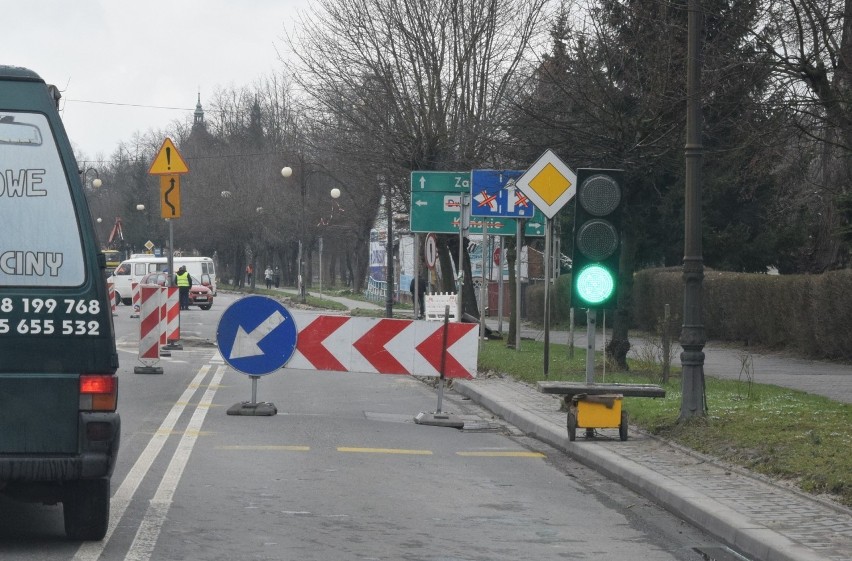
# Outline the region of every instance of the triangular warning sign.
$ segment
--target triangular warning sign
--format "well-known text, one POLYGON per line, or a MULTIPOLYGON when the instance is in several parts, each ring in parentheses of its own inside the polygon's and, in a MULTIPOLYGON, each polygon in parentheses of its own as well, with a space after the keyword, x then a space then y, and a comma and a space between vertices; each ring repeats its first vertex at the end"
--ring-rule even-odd
POLYGON ((189 172, 189 168, 170 138, 166 138, 151 165, 147 174, 154 175, 160 175, 183 174, 189 172))

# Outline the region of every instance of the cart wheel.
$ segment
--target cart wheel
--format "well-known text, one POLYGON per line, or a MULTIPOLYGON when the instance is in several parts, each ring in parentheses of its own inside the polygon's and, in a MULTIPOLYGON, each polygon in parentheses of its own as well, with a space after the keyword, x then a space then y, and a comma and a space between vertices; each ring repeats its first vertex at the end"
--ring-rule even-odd
POLYGON ((577 419, 575 414, 572 410, 567 413, 567 428, 569 441, 575 441, 576 437, 577 419))
POLYGON ((621 411, 621 422, 619 426, 619 436, 621 441, 627 441, 628 437, 628 422, 629 416, 627 411, 621 411))

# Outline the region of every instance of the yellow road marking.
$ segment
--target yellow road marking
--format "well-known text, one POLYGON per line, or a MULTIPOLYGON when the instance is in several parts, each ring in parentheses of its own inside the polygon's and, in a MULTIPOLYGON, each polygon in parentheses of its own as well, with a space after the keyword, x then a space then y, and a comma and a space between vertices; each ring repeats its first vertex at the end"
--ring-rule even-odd
POLYGON ((384 448, 366 448, 344 447, 338 447, 336 451, 343 452, 366 453, 395 454, 422 455, 431 455, 434 453, 429 450, 394 449, 384 448))
POLYGON ((258 445, 254 446, 250 445, 223 445, 214 447, 219 450, 239 451, 243 450, 260 451, 310 451, 310 446, 288 445, 258 445))
POLYGON ((468 457, 513 457, 536 458, 542 458, 546 457, 544 454, 532 452, 512 451, 472 451, 470 452, 456 452, 456 455, 468 457))

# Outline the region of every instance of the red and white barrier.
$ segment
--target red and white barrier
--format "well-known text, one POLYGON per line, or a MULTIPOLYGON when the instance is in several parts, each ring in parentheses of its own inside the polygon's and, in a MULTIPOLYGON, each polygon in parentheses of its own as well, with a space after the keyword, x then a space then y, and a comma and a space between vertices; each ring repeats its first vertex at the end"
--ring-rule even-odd
POLYGON ((131 281, 132 303, 132 309, 130 317, 133 318, 140 318, 140 301, 139 284, 135 281, 131 281))
POLYGON ((153 366, 159 361, 160 335, 160 316, 161 306, 159 301, 160 287, 151 285, 143 285, 139 287, 140 297, 140 312, 141 316, 140 329, 139 360, 147 366, 153 366))
POLYGON ((114 284, 111 282, 107 282, 108 290, 108 297, 109 299, 111 312, 113 316, 117 315, 116 312, 116 301, 114 288, 114 284))
MULTIPOLYGON (((438 377, 440 373, 444 340, 444 324, 400 319, 379 319, 341 316, 318 316, 298 331, 296 350, 287 364, 288 368, 406 374, 438 377)), ((478 335, 479 325, 470 323, 448 323, 444 375, 448 378, 475 378, 479 346, 478 335)))
POLYGON ((166 303, 167 307, 165 320, 166 322, 164 332, 166 336, 166 341, 171 344, 180 340, 180 313, 179 288, 175 286, 166 287, 167 294, 166 303))

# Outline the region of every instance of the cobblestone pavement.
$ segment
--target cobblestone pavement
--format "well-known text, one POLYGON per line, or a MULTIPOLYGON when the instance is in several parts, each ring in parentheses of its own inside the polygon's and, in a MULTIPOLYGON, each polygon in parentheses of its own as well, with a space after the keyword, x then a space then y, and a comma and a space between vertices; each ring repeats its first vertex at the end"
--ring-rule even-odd
POLYGON ((575 442, 568 441, 565 425, 566 414, 559 411, 560 400, 556 397, 538 392, 535 388, 508 378, 496 377, 453 382, 454 390, 484 406, 528 434, 542 440, 658 502, 674 513, 713 534, 733 548, 758 561, 849 561, 852 557, 852 511, 835 504, 815 499, 797 491, 777 485, 760 476, 719 462, 633 430, 627 442, 618 441, 617 430, 600 430, 601 438, 586 441, 580 434, 575 442))

